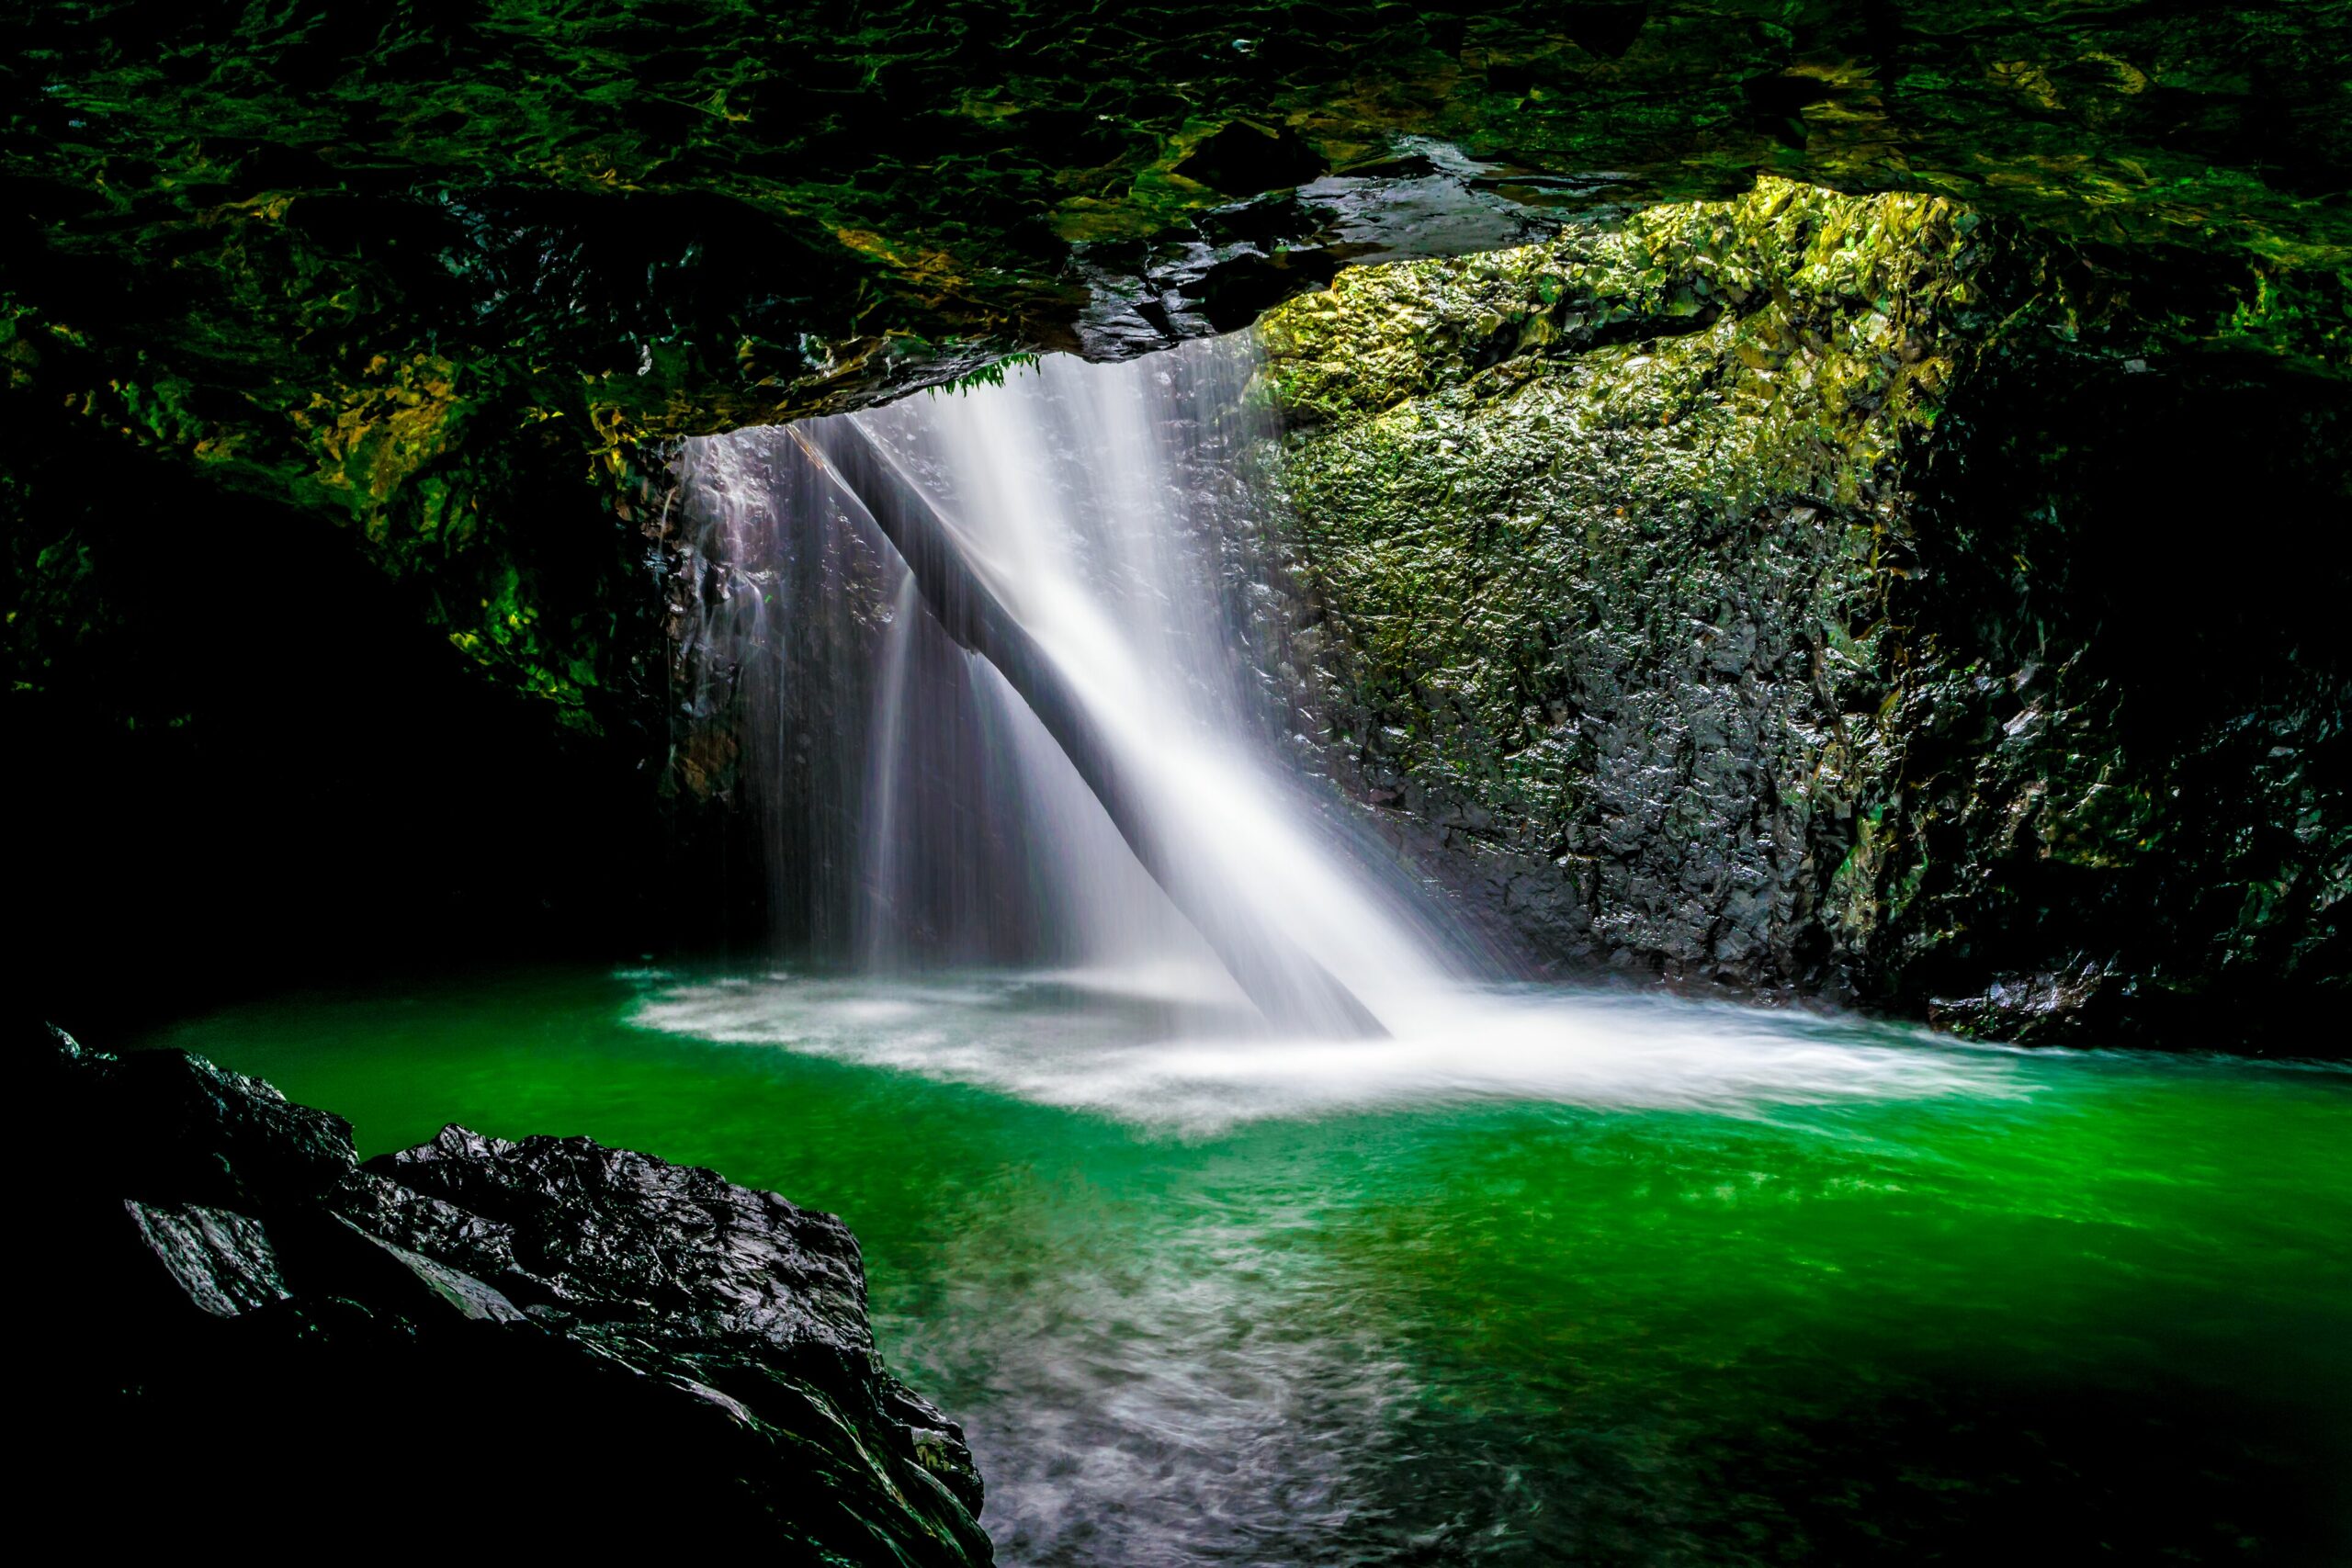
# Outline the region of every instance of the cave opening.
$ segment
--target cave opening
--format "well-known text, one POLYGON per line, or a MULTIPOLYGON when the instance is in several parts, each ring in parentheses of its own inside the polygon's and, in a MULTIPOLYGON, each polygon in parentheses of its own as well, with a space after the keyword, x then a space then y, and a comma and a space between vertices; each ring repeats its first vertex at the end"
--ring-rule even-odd
POLYGON ((344 1539, 356 1517, 499 1552, 637 1549, 905 1563, 1904 1562, 2010 1551, 2190 1562, 2332 1561, 2352 1540, 2352 1171, 2343 1158, 2352 751, 2337 611, 2352 583, 2343 7, 1545 6, 1075 7, 1050 21, 992 0, 808 11, 635 0, 197 8, 107 0, 27 15, 0 69, 0 745, 12 839, 9 1010, 44 1186, 29 1247, 63 1303, 36 1331, 39 1506, 99 1543, 164 1546, 231 1496, 256 1542, 344 1539))

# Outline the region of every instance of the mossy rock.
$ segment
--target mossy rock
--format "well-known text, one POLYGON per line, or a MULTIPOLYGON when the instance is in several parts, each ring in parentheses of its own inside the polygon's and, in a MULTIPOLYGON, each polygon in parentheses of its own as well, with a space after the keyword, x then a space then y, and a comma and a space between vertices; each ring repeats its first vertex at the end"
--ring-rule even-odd
POLYGON ((2338 531, 2352 440, 2345 386, 2328 367, 2247 351, 2233 338, 2264 298, 2231 272, 2067 248, 1929 197, 1855 197, 1770 181, 1737 201, 1664 207, 1501 254, 1359 270, 1267 317, 1268 387, 1292 424, 1282 459, 1295 511, 1276 547, 1315 623, 1303 701, 1341 778, 1392 812, 1391 835, 1539 965, 1612 964, 1694 983, 1841 995, 2004 1037, 2126 1037, 2281 1046, 2266 1020, 2321 1007, 2342 981, 2341 891, 2352 871, 2352 779, 2340 734, 2346 678, 2324 605, 2352 584, 2338 531), (2195 498, 2227 484, 2276 531, 2260 549, 2206 533, 2195 498), (2274 547, 2297 562, 2291 585, 2263 569, 2274 547))

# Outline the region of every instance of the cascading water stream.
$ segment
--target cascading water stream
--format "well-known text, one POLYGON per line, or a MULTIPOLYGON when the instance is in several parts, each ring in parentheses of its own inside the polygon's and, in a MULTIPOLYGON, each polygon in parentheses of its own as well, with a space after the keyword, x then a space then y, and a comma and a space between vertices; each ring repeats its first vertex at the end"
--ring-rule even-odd
POLYGON ((867 869, 870 890, 857 926, 857 956, 862 968, 882 969, 892 956, 890 911, 898 903, 900 837, 897 800, 906 756, 904 727, 910 654, 922 605, 910 573, 895 594, 885 642, 874 739, 867 772, 867 807, 862 826, 861 861, 867 869))
POLYGON ((1266 498, 1238 490, 1238 457, 1263 443, 1247 390, 1255 353, 1236 338, 1118 367, 1055 358, 993 389, 911 398, 882 410, 691 442, 682 464, 703 592, 686 642, 699 672, 698 710, 739 730, 744 786, 779 818, 768 852, 815 939, 846 929, 866 966, 982 960, 1057 964, 1231 1006, 1236 989, 1286 1034, 1368 1034, 1425 1006, 1445 979, 1396 878, 1363 863, 1320 805, 1260 739, 1220 532, 1266 498), (832 750, 859 785, 854 796, 828 796, 818 750, 832 750))

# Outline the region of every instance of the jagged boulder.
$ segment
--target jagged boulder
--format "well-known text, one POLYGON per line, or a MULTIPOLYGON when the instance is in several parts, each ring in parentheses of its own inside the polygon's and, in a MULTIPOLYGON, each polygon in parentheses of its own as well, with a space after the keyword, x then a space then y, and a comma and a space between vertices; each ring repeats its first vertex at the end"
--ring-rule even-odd
POLYGON ((989 1562, 978 1475, 957 1427, 883 1369, 865 1318, 864 1274, 855 1240, 838 1220, 716 1176, 578 1138, 503 1142, 451 1126, 430 1144, 360 1166, 342 1120, 288 1101, 268 1085, 175 1052, 109 1057, 54 1032, 28 1053, 50 1184, 35 1235, 53 1316, 34 1403, 35 1511, 97 1550, 229 1539, 264 1553, 401 1538, 481 1551, 761 1551, 787 1562, 953 1565, 989 1562))

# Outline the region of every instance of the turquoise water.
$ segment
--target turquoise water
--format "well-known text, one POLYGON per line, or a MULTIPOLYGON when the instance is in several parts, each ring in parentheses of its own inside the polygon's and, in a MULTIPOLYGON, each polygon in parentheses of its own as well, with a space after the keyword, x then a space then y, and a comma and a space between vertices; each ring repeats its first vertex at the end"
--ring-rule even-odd
POLYGON ((2352 1562, 2352 1072, 2217 1059, 1969 1050, 1883 1026, 1640 998, 1535 991, 1465 994, 1454 1019, 1380 1045, 1253 1043, 1142 988, 1081 976, 965 976, 895 985, 801 976, 546 972, 408 992, 297 996, 189 1021, 158 1035, 350 1118, 365 1154, 416 1143, 450 1120, 499 1134, 581 1134, 703 1166, 843 1215, 865 1247, 877 1336, 895 1367, 967 1427, 991 1494, 985 1519, 1006 1562, 1024 1563, 1787 1562, 2352 1562))

